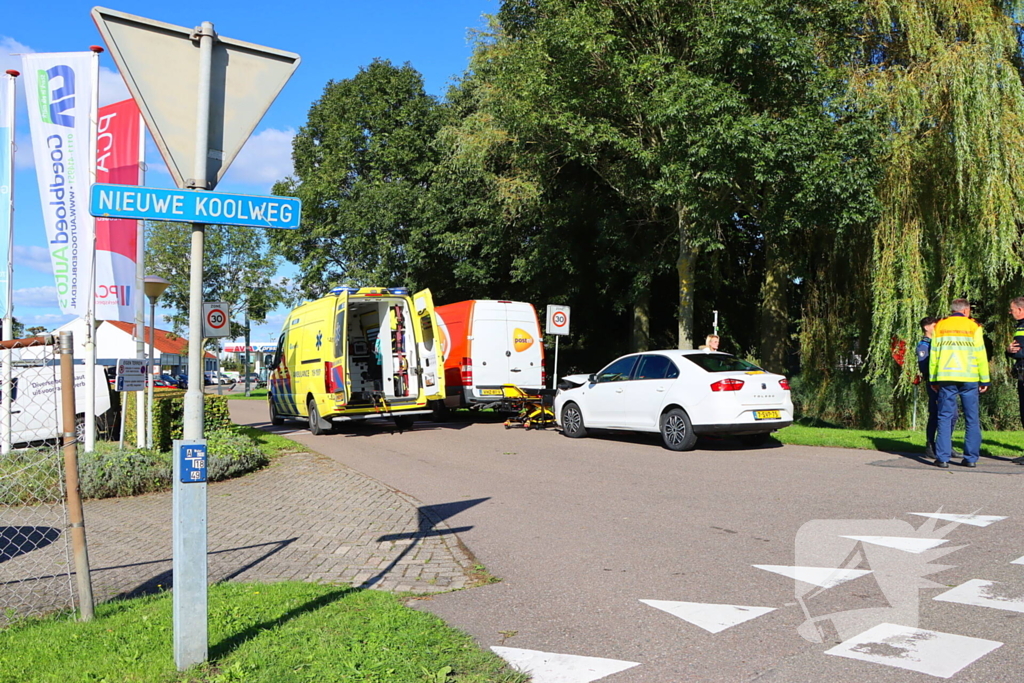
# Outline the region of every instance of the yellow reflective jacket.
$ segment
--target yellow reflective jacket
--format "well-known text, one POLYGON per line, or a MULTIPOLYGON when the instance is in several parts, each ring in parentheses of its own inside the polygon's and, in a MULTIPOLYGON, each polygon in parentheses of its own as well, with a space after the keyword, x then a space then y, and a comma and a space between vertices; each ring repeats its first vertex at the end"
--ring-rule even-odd
POLYGON ((988 360, 984 344, 981 325, 971 319, 960 314, 954 314, 939 321, 936 325, 932 340, 930 359, 930 382, 976 382, 987 385, 990 380, 988 360))

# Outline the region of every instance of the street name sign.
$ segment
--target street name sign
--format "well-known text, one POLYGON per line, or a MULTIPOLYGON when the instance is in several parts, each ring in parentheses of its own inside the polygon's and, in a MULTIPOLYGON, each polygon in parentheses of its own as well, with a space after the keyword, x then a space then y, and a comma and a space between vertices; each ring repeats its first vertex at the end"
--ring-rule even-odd
MULTIPOLYGON (((190 186, 196 159, 197 95, 200 88, 200 49, 196 30, 96 6, 91 14, 131 94, 138 105, 149 130, 177 186, 190 186)), ((210 85, 210 127, 206 162, 207 172, 202 189, 213 189, 300 63, 299 55, 218 35, 213 46, 210 85)))
POLYGON ((91 189, 89 212, 96 217, 119 218, 272 228, 297 229, 300 225, 301 199, 272 196, 258 196, 187 190, 175 190, 111 184, 94 184, 91 189))

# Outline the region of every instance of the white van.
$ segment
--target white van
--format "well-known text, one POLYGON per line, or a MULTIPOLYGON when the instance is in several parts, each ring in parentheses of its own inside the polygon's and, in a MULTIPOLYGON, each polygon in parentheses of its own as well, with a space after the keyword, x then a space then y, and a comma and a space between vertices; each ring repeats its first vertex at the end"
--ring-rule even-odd
POLYGON ((546 380, 543 338, 535 309, 530 303, 501 300, 471 300, 436 307, 444 357, 446 396, 443 403, 446 408, 482 406, 504 399, 503 385, 513 385, 529 391, 544 388, 546 380))
MULTIPOLYGON (((17 445, 57 438, 62 430, 60 424, 62 414, 61 401, 60 366, 24 367, 14 366, 13 371, 13 383, 11 415, 12 444, 17 445)), ((101 415, 110 409, 110 389, 103 368, 99 365, 95 369, 96 376, 95 405, 96 416, 101 415)), ((80 423, 86 403, 86 370, 84 365, 74 365, 76 412, 80 423)))

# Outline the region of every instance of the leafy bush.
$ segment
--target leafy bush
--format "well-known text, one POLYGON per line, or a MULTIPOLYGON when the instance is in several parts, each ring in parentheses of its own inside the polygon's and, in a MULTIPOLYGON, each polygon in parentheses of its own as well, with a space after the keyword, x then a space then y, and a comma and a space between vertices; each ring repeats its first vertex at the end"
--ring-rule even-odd
POLYGON ((262 468, 268 464, 269 458, 252 438, 231 429, 219 429, 207 433, 208 456, 207 467, 207 476, 209 481, 219 481, 238 476, 262 468))
POLYGON ((78 456, 81 494, 87 498, 103 498, 136 495, 153 491, 166 490, 171 483, 171 454, 153 450, 130 448, 120 450, 114 442, 97 442, 95 451, 90 454, 81 449, 78 456))
MULTIPOLYGON (((154 430, 153 441, 155 448, 166 451, 171 449, 173 440, 183 438, 184 390, 172 389, 157 389, 154 394, 153 417, 154 430)), ((232 424, 229 413, 227 396, 204 395, 204 422, 207 433, 219 429, 230 428, 232 424)), ((133 398, 125 402, 127 420, 125 430, 126 435, 134 435, 136 431, 136 403, 133 398)))

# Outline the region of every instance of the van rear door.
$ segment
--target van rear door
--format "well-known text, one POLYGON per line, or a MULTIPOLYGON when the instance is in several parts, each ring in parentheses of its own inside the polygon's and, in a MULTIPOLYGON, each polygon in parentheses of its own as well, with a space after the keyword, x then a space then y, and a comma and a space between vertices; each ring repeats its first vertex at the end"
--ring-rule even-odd
POLYGON ((347 384, 348 360, 348 294, 343 292, 336 299, 333 305, 334 312, 332 360, 325 361, 325 387, 328 394, 332 394, 336 410, 340 412, 346 407, 349 395, 349 388, 347 384))
POLYGON ((509 359, 509 372, 513 383, 521 387, 542 388, 544 384, 542 380, 544 352, 537 315, 532 305, 524 302, 506 303, 507 325, 507 337, 511 343, 509 359))
POLYGON ((438 322, 430 290, 426 289, 413 294, 413 303, 419 326, 415 336, 418 346, 419 365, 417 371, 420 377, 420 383, 427 400, 443 400, 445 396, 444 377, 444 351, 439 332, 438 322))

